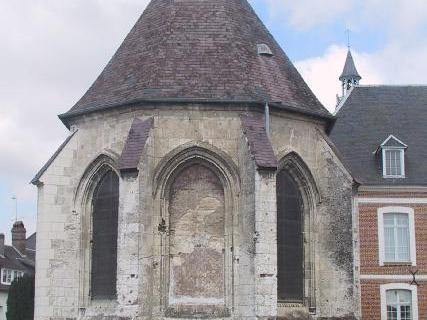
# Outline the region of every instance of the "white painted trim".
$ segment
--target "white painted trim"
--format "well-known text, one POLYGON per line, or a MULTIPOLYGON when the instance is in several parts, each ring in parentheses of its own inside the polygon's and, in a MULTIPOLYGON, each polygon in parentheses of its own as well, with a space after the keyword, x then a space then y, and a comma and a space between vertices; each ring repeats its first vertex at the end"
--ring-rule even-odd
MULTIPOLYGON (((365 275, 360 275, 360 279, 363 280, 383 280, 390 281, 388 280, 405 281, 411 281, 413 280, 413 276, 409 274, 407 275, 389 275, 391 274, 383 275, 367 275, 363 274, 365 275)), ((427 281, 427 275, 416 275, 416 281, 421 282, 427 281)))
POLYGON ((405 193, 415 193, 413 192, 422 193, 427 193, 427 186, 419 185, 361 185, 358 189, 359 192, 389 192, 391 191, 405 193))
POLYGON ((385 178, 405 178, 405 151, 403 147, 382 147, 382 157, 383 177, 385 178), (400 151, 401 172, 401 174, 399 175, 387 175, 386 168, 386 151, 390 151, 391 150, 395 150, 400 151))
POLYGON ((333 114, 335 117, 337 114, 344 105, 351 94, 356 86, 351 86, 350 90, 347 93, 341 100, 338 105, 337 105, 335 110, 333 114))
POLYGON ((413 320, 418 320, 418 303, 417 286, 403 283, 393 283, 389 284, 385 284, 380 286, 381 308, 381 320, 387 320, 387 309, 386 292, 389 290, 406 290, 411 291, 412 305, 412 310, 413 320))
POLYGON ((427 204, 427 198, 375 198, 365 197, 362 197, 358 198, 358 203, 361 204, 365 203, 376 204, 374 203, 381 204, 427 204))
POLYGON ((362 85, 358 85, 358 87, 365 88, 397 88, 402 87, 400 88, 413 87, 419 87, 426 88, 427 86, 426 84, 418 84, 414 83, 416 84, 380 84, 362 85))
MULTIPOLYGON (((393 139, 405 147, 409 147, 399 139, 393 135, 389 135, 389 137, 380 145, 383 146, 391 139, 393 139)), ((396 148, 401 148, 399 147, 393 147, 396 148)), ((393 148, 392 146, 391 148, 393 148)))
POLYGON ((379 265, 383 267, 385 263, 385 259, 384 238, 384 223, 383 218, 385 213, 404 213, 408 214, 409 223, 410 243, 410 261, 412 266, 416 266, 416 245, 415 228, 414 209, 407 207, 399 207, 392 206, 386 207, 378 208, 377 213, 378 229, 378 233, 379 265))
POLYGON ((13 274, 15 272, 20 272, 22 277, 24 275, 24 271, 20 270, 13 269, 7 268, 2 268, 0 274, 0 282, 1 284, 10 286, 14 279, 13 274), (11 271, 12 275, 11 276, 12 281, 10 283, 8 282, 3 282, 3 278, 4 272, 7 270, 11 271))
POLYGON ((21 257, 25 257, 26 256, 17 249, 17 248, 12 245, 12 248, 16 251, 14 252, 19 253, 17 254, 21 257))
POLYGON ((5 268, 1 268, 0 277, 0 283, 4 285, 10 285, 9 283, 3 282, 3 275, 5 270, 6 270, 5 268))

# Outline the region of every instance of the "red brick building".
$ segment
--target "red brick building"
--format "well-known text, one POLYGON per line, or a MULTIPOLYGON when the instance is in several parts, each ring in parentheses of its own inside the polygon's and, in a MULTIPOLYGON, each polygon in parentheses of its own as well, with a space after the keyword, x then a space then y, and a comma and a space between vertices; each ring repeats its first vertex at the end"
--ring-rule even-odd
MULTIPOLYGON (((355 270, 360 276, 360 286, 362 319, 373 320, 410 320, 427 319, 427 138, 427 86, 360 86, 351 82, 349 86, 343 81, 343 87, 347 92, 338 107, 336 115, 337 119, 330 136, 341 153, 344 161, 360 185, 355 192, 354 205, 354 228, 355 270)), ((347 60, 343 80, 358 76, 357 83, 360 79, 351 57, 347 60)))

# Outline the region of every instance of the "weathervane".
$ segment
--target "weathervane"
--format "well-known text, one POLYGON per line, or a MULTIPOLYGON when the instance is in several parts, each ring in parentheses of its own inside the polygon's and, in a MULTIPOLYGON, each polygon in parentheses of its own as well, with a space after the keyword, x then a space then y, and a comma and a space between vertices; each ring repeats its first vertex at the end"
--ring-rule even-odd
POLYGON ((347 36, 347 46, 350 51, 351 46, 350 41, 350 39, 351 31, 348 27, 345 32, 347 36))
POLYGON ((15 201, 15 222, 17 222, 18 218, 17 202, 18 201, 16 196, 12 196, 12 197, 11 199, 15 201))

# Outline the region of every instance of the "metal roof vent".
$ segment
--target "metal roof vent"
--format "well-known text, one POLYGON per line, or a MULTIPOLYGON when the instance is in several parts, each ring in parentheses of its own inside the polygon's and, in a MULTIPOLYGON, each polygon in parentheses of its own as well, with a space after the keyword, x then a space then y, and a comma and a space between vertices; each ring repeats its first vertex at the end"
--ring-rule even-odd
POLYGON ((257 50, 259 55, 272 56, 273 56, 273 54, 270 48, 267 44, 258 44, 257 46, 257 50))

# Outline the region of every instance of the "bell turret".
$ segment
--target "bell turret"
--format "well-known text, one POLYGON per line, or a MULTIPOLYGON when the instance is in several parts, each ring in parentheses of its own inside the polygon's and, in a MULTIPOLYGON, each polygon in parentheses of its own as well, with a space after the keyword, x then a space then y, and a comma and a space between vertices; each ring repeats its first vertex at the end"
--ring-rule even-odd
POLYGON ((355 65, 351 52, 351 51, 349 47, 346 60, 344 68, 342 73, 339 79, 341 81, 342 85, 342 97, 345 97, 347 93, 353 86, 358 85, 359 85, 359 83, 362 78, 359 74, 355 66, 355 65))

